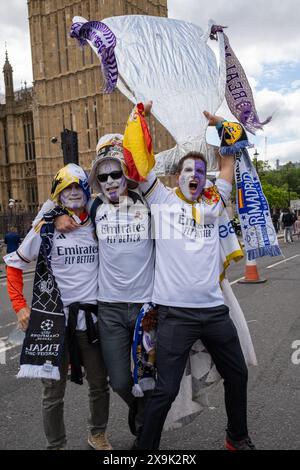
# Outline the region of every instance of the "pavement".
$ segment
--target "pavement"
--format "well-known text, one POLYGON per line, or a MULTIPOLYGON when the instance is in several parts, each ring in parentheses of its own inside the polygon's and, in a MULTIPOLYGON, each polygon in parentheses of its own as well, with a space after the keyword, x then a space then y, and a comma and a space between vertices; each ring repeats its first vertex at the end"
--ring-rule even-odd
MULTIPOLYGON (((300 304, 299 300, 300 282, 300 241, 296 240, 293 244, 284 244, 280 241, 285 258, 278 257, 274 258, 265 257, 258 260, 257 264, 260 275, 268 280, 263 284, 239 284, 238 280, 244 276, 244 262, 235 263, 228 269, 228 276, 235 294, 244 312, 251 334, 259 363, 257 367, 250 367, 249 372, 248 404, 249 432, 258 449, 300 450, 300 304)), ((39 381, 16 380, 22 335, 16 328, 16 320, 6 293, 5 279, 1 279, 0 284, 1 312, 0 317, 0 437, 0 448, 9 450, 30 449, 36 450, 45 448, 41 414, 41 386, 39 381)), ((224 431, 226 424, 222 383, 209 396, 209 407, 189 425, 180 429, 163 433, 161 450, 182 450, 223 449, 224 431)), ((65 400, 65 420, 68 438, 68 449, 88 449, 87 441, 86 418, 88 414, 87 385, 79 386, 68 383, 65 400)), ((129 449, 134 441, 128 429, 126 407, 116 394, 112 393, 108 434, 114 449, 129 449)), ((28 272, 24 277, 24 292, 29 302, 32 293, 33 272, 28 272)))

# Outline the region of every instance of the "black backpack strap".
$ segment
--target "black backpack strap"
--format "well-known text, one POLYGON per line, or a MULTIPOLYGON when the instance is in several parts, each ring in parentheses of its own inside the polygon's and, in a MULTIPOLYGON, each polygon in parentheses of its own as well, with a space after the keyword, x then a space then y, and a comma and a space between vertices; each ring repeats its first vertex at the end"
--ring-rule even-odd
POLYGON ((98 196, 97 196, 93 202, 93 203, 90 210, 90 217, 96 232, 96 227, 95 220, 96 214, 98 209, 103 203, 102 199, 98 196))
POLYGON ((133 191, 128 190, 128 195, 133 201, 135 205, 138 202, 142 203, 148 210, 148 216, 151 217, 151 211, 150 211, 148 206, 139 194, 133 191))
POLYGON ((129 190, 128 191, 128 196, 133 200, 134 204, 138 202, 138 201, 142 203, 143 205, 144 203, 144 202, 140 195, 137 193, 133 191, 129 190))

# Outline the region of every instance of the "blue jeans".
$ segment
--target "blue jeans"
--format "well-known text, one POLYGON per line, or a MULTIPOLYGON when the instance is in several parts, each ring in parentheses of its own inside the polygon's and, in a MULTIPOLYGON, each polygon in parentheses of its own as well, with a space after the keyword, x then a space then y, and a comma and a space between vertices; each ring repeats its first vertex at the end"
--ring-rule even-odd
POLYGON ((143 304, 110 302, 105 302, 99 301, 98 320, 101 343, 104 360, 107 370, 110 384, 113 390, 125 401, 129 408, 136 406, 137 410, 135 421, 137 430, 141 427, 144 409, 148 394, 141 398, 136 399, 132 394, 133 380, 131 370, 131 350, 136 319, 143 304))
POLYGON ((293 242, 293 226, 286 226, 284 229, 284 240, 286 243, 291 242, 293 242))

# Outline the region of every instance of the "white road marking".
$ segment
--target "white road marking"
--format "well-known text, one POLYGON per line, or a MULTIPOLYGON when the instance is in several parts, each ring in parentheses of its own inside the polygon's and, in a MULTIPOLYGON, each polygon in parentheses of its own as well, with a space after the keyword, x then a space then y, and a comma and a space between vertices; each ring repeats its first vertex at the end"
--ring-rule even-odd
POLYGON ((16 324, 16 322, 11 322, 11 323, 1 326, 0 325, 0 329, 7 328, 5 327, 11 326, 16 324))
POLYGON ((245 276, 242 277, 232 282, 230 282, 230 285, 233 285, 237 283, 245 278, 245 276))
POLYGON ((17 354, 9 358, 11 359, 8 360, 13 360, 20 356, 20 353, 17 353, 17 354))
MULTIPOLYGON (((278 265, 282 263, 284 263, 299 256, 300 256, 299 254, 298 254, 288 258, 287 258, 281 261, 266 267, 266 269, 269 269, 278 265)), ((244 276, 240 278, 231 282, 230 281, 230 285, 233 285, 246 278, 244 276)))
POLYGON ((251 320, 247 321, 247 323, 256 322, 258 321, 256 320, 251 320))
POLYGON ((1 349, 0 350, 0 354, 4 353, 19 346, 20 345, 13 345, 5 347, 1 349))
POLYGON ((295 255, 289 258, 287 258, 281 261, 267 267, 266 269, 269 269, 278 265, 282 263, 284 263, 299 256, 299 254, 298 254, 296 255, 295 255))

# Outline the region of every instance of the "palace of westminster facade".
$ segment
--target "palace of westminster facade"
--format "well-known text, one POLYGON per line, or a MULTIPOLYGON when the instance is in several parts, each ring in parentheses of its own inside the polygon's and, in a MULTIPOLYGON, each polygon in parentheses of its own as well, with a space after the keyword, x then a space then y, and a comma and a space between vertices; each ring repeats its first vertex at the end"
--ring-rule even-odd
MULTIPOLYGON (((88 19, 100 20, 111 16, 133 14, 148 14, 154 16, 167 16, 167 0, 28 0, 28 6, 33 72, 33 87, 23 86, 21 90, 15 91, 13 84, 13 71, 7 53, 3 69, 5 89, 5 103, 0 104, 0 212, 7 211, 9 199, 14 199, 19 211, 35 211, 49 196, 52 178, 63 164, 61 145, 50 142, 53 136, 59 137, 64 127, 78 132, 79 162, 87 171, 95 155, 95 150, 98 139, 104 134, 114 132, 123 132, 132 104, 116 90, 112 95, 103 94, 99 60, 89 47, 80 49, 74 40, 68 36, 73 16, 83 16, 88 19)), ((154 147, 156 153, 174 145, 171 137, 158 122, 151 118, 154 147)))

